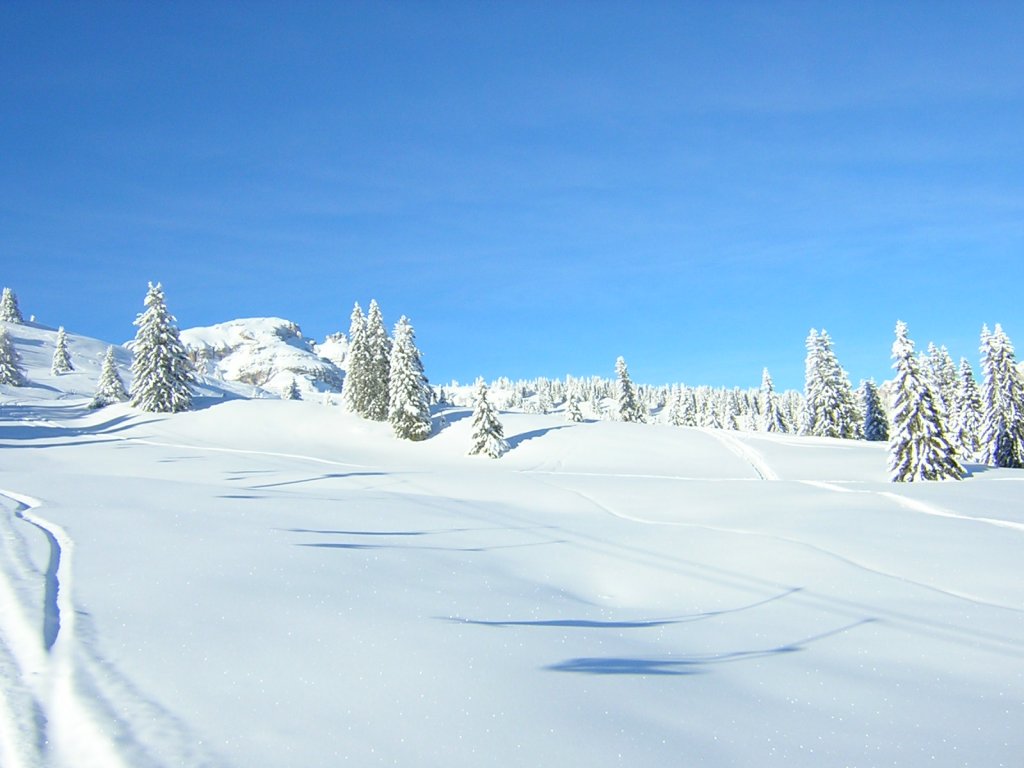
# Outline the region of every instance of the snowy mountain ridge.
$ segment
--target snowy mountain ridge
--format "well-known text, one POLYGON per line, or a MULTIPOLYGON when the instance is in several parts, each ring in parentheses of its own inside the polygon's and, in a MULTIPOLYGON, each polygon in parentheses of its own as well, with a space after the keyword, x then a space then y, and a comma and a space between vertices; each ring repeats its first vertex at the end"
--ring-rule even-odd
POLYGON ((180 336, 201 374, 209 378, 250 385, 277 395, 283 393, 294 379, 301 393, 340 392, 344 378, 344 363, 348 345, 341 333, 330 337, 320 346, 304 337, 298 324, 282 318, 266 317, 238 319, 205 327, 199 327, 182 330, 180 336))

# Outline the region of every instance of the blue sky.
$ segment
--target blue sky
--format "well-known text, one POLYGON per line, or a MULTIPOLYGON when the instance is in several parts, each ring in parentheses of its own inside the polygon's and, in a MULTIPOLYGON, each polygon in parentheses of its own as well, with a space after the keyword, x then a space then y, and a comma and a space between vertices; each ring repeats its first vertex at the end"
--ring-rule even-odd
POLYGON ((805 338, 810 327, 827 328, 851 379, 888 377, 893 326, 903 318, 920 347, 931 339, 976 362, 979 326, 998 322, 1024 346, 1024 52, 1024 3, 435 2, 383 3, 52 3, 14 0, 0 6, 0 283, 15 288, 24 311, 49 324, 116 342, 131 338, 148 280, 161 281, 182 328, 253 315, 283 315, 317 338, 346 327, 353 302, 378 298, 389 324, 405 313, 413 320, 430 380, 612 374, 615 357, 624 355, 637 381, 756 387, 766 365, 780 387, 802 388, 805 338))

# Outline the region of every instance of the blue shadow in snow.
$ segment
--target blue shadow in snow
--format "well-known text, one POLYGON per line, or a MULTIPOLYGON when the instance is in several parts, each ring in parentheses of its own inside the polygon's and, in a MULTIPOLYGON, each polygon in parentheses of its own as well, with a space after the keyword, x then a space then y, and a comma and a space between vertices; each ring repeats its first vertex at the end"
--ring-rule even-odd
POLYGON ((507 441, 511 449, 514 449, 523 443, 543 436, 549 432, 569 428, 574 425, 568 424, 558 426, 534 430, 513 436, 507 439, 507 441))
POLYGON ((600 675, 679 676, 696 674, 713 665, 756 659, 768 658, 791 654, 805 650, 807 645, 845 632, 877 620, 872 618, 868 618, 796 642, 767 649, 740 651, 704 656, 678 657, 657 659, 614 657, 584 657, 569 659, 543 668, 548 671, 600 675))
POLYGON ((328 473, 312 477, 295 480, 249 486, 250 490, 266 489, 294 485, 304 484, 312 482, 330 479, 338 479, 356 477, 386 476, 391 473, 372 471, 370 472, 328 473))

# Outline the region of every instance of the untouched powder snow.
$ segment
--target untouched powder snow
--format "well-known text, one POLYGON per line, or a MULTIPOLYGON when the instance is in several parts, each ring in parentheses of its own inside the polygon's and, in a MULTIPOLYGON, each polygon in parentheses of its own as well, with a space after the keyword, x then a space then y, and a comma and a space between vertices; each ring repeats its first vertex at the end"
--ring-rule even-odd
POLYGON ((501 414, 511 451, 499 460, 469 456, 470 410, 448 409, 436 435, 421 444, 395 441, 387 428, 318 403, 204 398, 196 411, 170 416, 142 413, 121 404, 90 413, 85 398, 4 387, 0 400, 0 758, 3 766, 407 766, 1017 766, 1024 751, 1024 472, 976 467, 963 483, 887 483, 884 446, 861 442, 605 422, 565 423, 561 415, 501 414))

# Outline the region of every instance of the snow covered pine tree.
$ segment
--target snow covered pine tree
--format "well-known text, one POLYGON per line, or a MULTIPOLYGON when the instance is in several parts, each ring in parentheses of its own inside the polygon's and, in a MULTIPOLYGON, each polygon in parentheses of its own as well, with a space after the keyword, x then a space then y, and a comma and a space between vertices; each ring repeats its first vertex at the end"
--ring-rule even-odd
POLYGON ((763 368, 762 382, 759 394, 761 409, 761 421, 760 426, 761 430, 766 432, 783 433, 787 431, 785 421, 781 410, 778 396, 774 389, 773 382, 767 368, 763 368))
POLYGON ((128 399, 126 390, 117 370, 113 345, 107 349, 102 365, 97 390, 89 406, 92 409, 98 409, 117 402, 122 402, 128 399))
POLYGON ((344 405, 350 412, 365 418, 369 412, 368 398, 369 399, 367 378, 369 374, 370 364, 367 337, 366 319, 357 301, 350 316, 349 343, 345 376, 342 393, 344 405))
POLYGON ((629 376, 625 359, 621 356, 616 359, 615 369, 618 379, 618 414, 621 421, 628 422, 646 423, 647 417, 646 409, 639 399, 636 389, 629 376))
POLYGON ((423 440, 430 436, 432 427, 429 406, 429 387, 424 372, 419 351, 415 343, 415 333, 409 320, 403 315, 395 326, 390 358, 389 407, 388 419, 397 437, 415 441, 423 440))
POLYGON ((6 327, 0 327, 0 384, 15 386, 23 386, 26 382, 21 367, 20 358, 14 346, 8 331, 6 327))
POLYGON ((914 343, 907 336, 907 325, 901 321, 896 324, 896 337, 892 350, 896 375, 892 384, 893 408, 889 464, 893 482, 907 482, 922 480, 962 479, 966 474, 946 433, 942 418, 942 410, 926 374, 922 372, 914 352, 914 343))
POLYGON ((55 345, 54 353, 52 358, 51 373, 57 375, 67 373, 73 370, 67 346, 67 339, 65 330, 61 325, 58 329, 55 345))
POLYGON ((808 351, 805 363, 805 409, 801 434, 815 436, 845 438, 856 438, 860 427, 860 418, 846 371, 840 366, 832 349, 832 342, 827 332, 823 329, 820 334, 812 328, 805 344, 808 351))
POLYGON ((146 411, 171 413, 187 410, 192 404, 191 384, 196 380, 193 366, 179 337, 174 317, 168 313, 161 284, 150 284, 145 300, 146 311, 138 316, 134 323, 138 328, 135 339, 130 345, 133 353, 131 405, 146 411))
POLYGON ((981 348, 984 379, 982 387, 983 412, 981 433, 982 455, 984 460, 995 467, 1024 468, 1024 381, 1016 366, 1013 345, 998 323, 991 334, 985 326, 982 330, 981 348))
POLYGON ((384 323, 382 313, 376 300, 372 299, 369 306, 365 327, 366 361, 367 367, 364 375, 366 418, 377 421, 388 421, 390 393, 389 385, 390 371, 391 340, 388 335, 384 323))
POLYGON ((889 437, 889 422, 877 386, 873 380, 866 380, 861 383, 860 394, 861 408, 864 420, 863 427, 863 436, 866 441, 887 441, 889 437))
POLYGON ((5 287, 0 298, 0 321, 4 321, 23 325, 24 321, 21 312, 19 308, 17 298, 12 289, 5 287))
POLYGON ((494 458, 498 458, 510 448, 504 437, 504 429, 487 397, 488 389, 482 378, 477 380, 476 398, 472 426, 472 445, 467 455, 482 455, 494 458))

